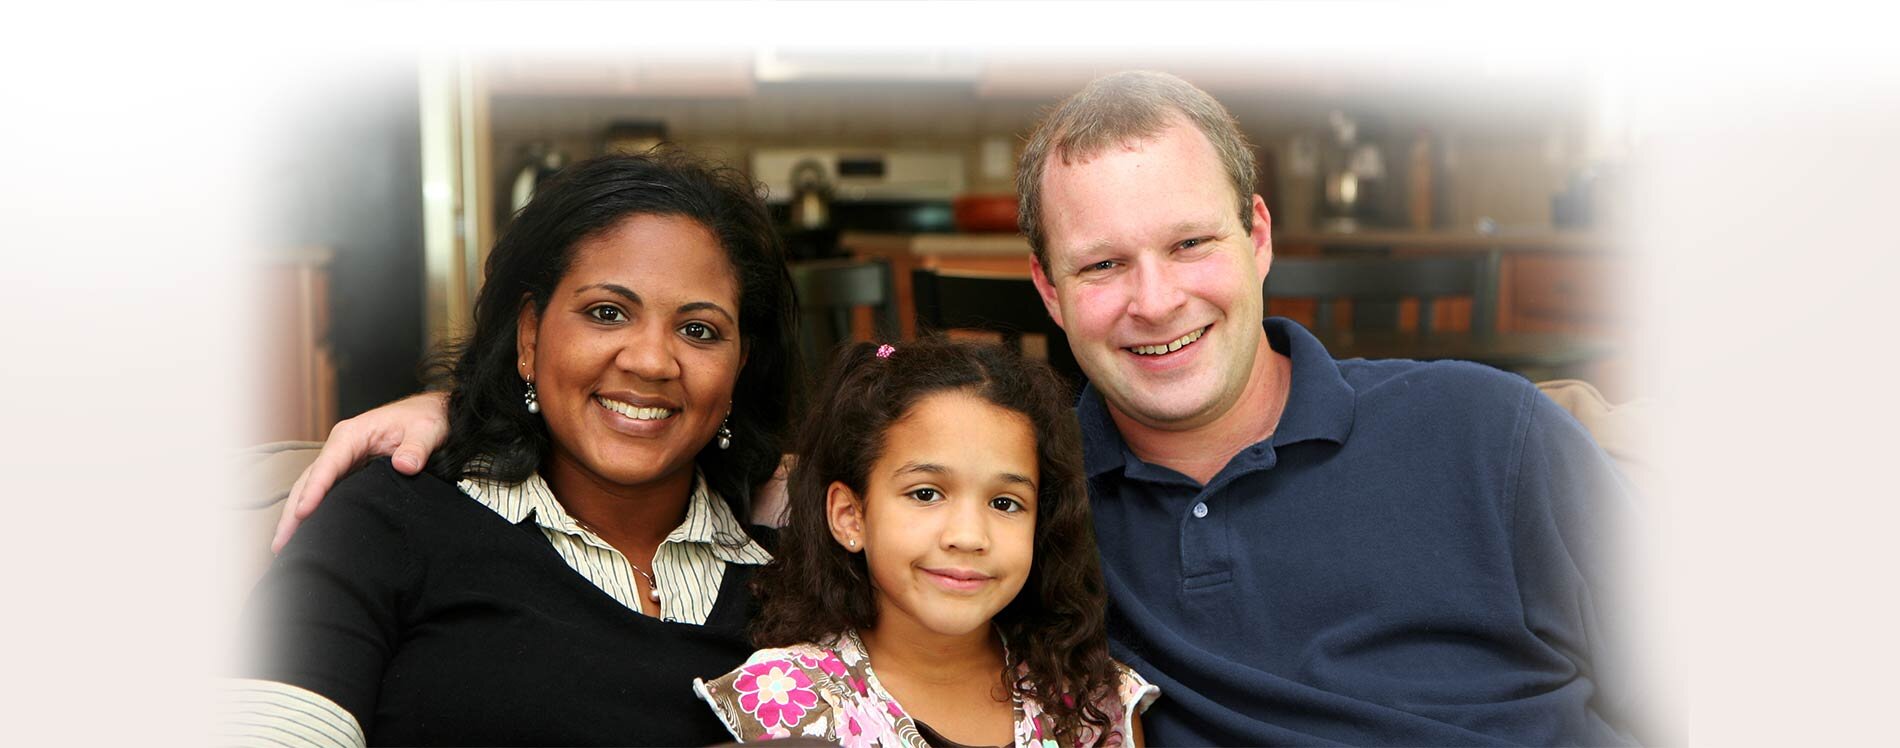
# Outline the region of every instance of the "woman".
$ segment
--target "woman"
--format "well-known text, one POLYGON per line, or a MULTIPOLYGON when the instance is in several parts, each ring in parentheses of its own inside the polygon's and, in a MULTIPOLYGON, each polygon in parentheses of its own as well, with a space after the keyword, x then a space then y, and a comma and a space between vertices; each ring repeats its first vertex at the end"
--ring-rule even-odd
POLYGON ((476 309, 475 329, 450 366, 449 437, 421 477, 403 477, 382 460, 339 484, 278 557, 253 597, 251 627, 263 635, 246 697, 255 731, 282 730, 358 743, 433 744, 704 744, 724 740, 724 729, 694 701, 691 682, 735 668, 752 649, 743 634, 753 606, 747 582, 770 555, 740 523, 751 488, 768 481, 778 463, 795 375, 795 301, 777 238, 747 179, 677 154, 604 157, 572 166, 535 197, 494 247, 476 309))

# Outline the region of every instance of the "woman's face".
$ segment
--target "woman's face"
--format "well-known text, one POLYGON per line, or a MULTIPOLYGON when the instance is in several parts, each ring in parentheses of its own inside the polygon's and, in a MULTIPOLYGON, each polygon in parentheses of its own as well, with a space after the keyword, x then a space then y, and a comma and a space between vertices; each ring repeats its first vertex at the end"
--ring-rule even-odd
POLYGON ((690 218, 636 214, 576 246, 573 263, 539 314, 527 303, 519 316, 520 373, 535 382, 541 411, 551 434, 554 469, 576 470, 609 486, 636 487, 690 475, 692 459, 712 438, 727 413, 744 359, 739 326, 740 285, 725 253, 707 228, 690 218))

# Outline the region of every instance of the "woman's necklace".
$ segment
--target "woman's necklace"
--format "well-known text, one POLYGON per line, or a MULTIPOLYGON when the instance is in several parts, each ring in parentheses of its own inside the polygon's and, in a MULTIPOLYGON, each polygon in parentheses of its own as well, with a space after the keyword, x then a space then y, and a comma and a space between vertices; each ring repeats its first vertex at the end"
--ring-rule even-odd
MULTIPOLYGON (((657 605, 661 602, 661 596, 654 576, 636 564, 622 552, 622 556, 633 570, 648 582, 648 599, 657 605)), ((584 529, 598 537, 604 538, 603 534, 593 525, 585 520, 570 514, 571 518, 584 529)))

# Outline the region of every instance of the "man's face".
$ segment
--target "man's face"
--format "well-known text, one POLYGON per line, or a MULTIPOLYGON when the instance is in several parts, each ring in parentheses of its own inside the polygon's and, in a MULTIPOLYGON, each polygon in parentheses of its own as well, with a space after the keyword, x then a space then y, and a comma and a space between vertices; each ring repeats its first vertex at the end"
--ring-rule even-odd
POLYGON ((1259 196, 1252 197, 1253 230, 1242 230, 1235 197, 1210 143, 1193 125, 1180 120, 1154 137, 1109 148, 1088 160, 1065 164, 1052 157, 1042 179, 1042 198, 1047 264, 1034 267, 1035 282, 1053 318, 1064 330, 1079 364, 1112 409, 1152 429, 1179 430, 1199 427, 1226 413, 1245 391, 1262 338, 1262 283, 1271 261, 1270 220, 1259 196))

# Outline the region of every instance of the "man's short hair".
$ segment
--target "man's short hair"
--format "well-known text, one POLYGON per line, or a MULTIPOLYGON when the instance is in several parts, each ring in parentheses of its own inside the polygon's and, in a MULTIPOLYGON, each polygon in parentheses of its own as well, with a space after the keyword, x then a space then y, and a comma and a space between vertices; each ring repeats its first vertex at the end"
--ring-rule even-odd
POLYGON ((1017 173, 1017 190, 1019 197, 1019 228, 1028 240, 1038 262, 1048 266, 1041 212, 1041 181, 1049 157, 1060 157, 1064 164, 1092 157, 1109 147, 1160 133, 1180 116, 1197 128, 1212 144, 1238 199, 1238 210, 1244 230, 1252 230, 1251 196, 1255 193, 1255 164, 1252 150, 1233 116, 1213 97, 1176 76, 1152 71, 1125 71, 1098 78, 1057 106, 1036 128, 1023 151, 1017 173))

